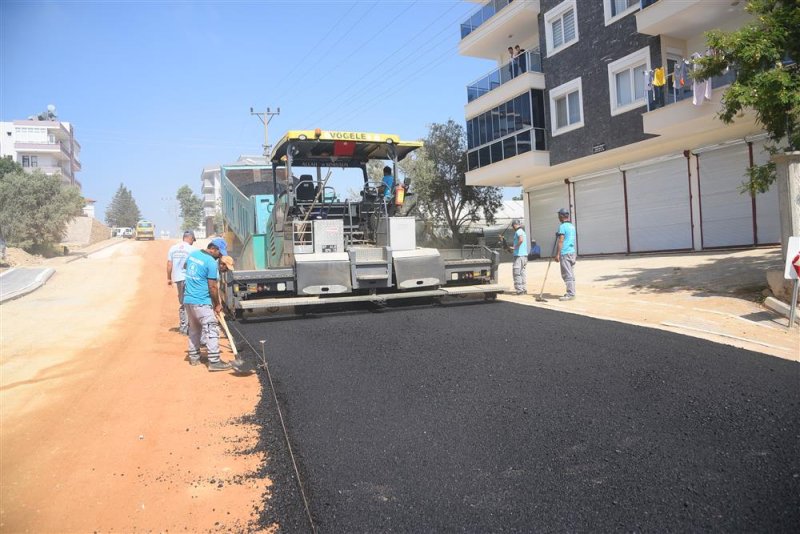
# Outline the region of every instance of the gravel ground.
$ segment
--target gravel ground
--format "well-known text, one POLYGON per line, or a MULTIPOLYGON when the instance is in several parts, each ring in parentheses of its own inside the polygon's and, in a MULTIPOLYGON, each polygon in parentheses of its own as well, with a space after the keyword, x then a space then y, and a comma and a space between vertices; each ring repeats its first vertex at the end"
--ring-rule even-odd
MULTIPOLYGON (((795 531, 800 519, 800 364, 676 334, 500 302, 494 304, 390 309, 380 313, 357 312, 283 321, 237 324, 237 329, 257 348, 259 339, 267 339, 267 356, 316 527, 320 532, 681 531, 795 531)), ((275 484, 261 523, 279 522, 287 533, 309 530, 268 384, 260 372, 265 388, 257 415, 262 425, 262 445, 272 454, 263 468, 275 484)))

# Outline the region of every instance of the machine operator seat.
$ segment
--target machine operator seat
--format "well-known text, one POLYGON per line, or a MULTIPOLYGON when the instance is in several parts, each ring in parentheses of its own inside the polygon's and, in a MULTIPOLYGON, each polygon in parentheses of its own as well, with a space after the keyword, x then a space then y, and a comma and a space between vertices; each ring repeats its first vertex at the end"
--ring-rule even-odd
POLYGON ((295 189, 295 197, 298 202, 312 202, 314 199, 316 194, 316 190, 312 175, 305 174, 300 176, 299 180, 295 189))

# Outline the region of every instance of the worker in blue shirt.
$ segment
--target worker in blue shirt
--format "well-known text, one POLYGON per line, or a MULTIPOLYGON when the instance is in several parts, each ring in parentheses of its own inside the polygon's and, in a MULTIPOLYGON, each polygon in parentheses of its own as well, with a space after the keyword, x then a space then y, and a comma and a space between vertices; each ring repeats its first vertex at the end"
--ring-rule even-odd
POLYGON ((570 220, 570 214, 569 210, 565 208, 561 208, 558 212, 558 216, 560 224, 557 234, 558 238, 556 250, 555 260, 560 262, 561 274, 566 286, 566 294, 558 299, 561 301, 567 301, 575 299, 575 287, 574 266, 576 262, 576 228, 570 220))
POLYGON ((527 292, 526 268, 528 259, 528 245, 526 233, 518 219, 513 219, 511 224, 514 231, 513 244, 513 259, 512 270, 515 292, 516 295, 521 295, 527 292))
POLYGON ((224 371, 231 368, 231 364, 220 359, 219 336, 217 317, 222 311, 218 282, 219 272, 217 260, 221 257, 220 249, 228 247, 219 241, 214 240, 207 245, 206 249, 194 251, 187 256, 185 266, 184 305, 188 319, 188 348, 189 364, 196 365, 200 363, 200 352, 201 338, 205 340, 207 350, 209 371, 224 371))
POLYGON ((386 165, 383 169, 383 175, 381 188, 383 192, 384 199, 387 209, 388 215, 393 215, 394 209, 394 205, 393 201, 395 190, 395 179, 392 174, 392 168, 386 165))

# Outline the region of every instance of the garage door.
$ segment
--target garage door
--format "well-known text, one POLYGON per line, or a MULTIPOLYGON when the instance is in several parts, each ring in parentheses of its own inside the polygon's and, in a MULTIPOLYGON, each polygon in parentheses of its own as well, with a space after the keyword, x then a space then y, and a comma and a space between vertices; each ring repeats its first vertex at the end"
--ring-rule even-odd
MULTIPOLYGON (((780 225, 777 186, 774 182, 769 190, 763 194, 757 194, 756 199, 757 238, 759 245, 780 243, 780 225)), ((764 142, 755 142, 753 146, 754 163, 757 165, 763 165, 769 162, 770 155, 764 148, 764 142)))
POLYGON ((700 209, 702 224, 703 248, 749 245, 753 245, 753 223, 752 202, 750 194, 742 194, 739 190, 746 177, 745 173, 749 165, 749 153, 746 143, 736 145, 698 154, 699 170, 700 209))
POLYGON ((627 169, 626 174, 628 201, 629 227, 631 251, 636 252, 687 249, 692 249, 691 218, 689 188, 686 159, 679 156, 672 159, 644 166, 627 169))
POLYGON ((578 253, 582 255, 627 252, 627 243, 625 221, 624 191, 622 173, 618 171, 601 176, 576 181, 574 185, 575 197, 575 219, 578 236, 578 253))
POLYGON ((563 183, 529 192, 531 228, 528 233, 531 239, 535 239, 541 248, 542 256, 549 257, 553 249, 555 241, 555 235, 559 225, 557 213, 560 208, 568 208, 569 204, 567 186, 563 183))

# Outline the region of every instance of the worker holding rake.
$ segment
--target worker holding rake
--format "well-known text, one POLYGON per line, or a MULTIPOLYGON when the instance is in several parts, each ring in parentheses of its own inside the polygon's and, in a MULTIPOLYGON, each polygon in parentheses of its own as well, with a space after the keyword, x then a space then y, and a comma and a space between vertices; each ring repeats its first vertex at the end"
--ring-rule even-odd
POLYGON ((556 253, 555 260, 560 262, 561 274, 566 286, 566 294, 558 299, 561 301, 567 301, 575 299, 575 287, 574 266, 576 262, 576 232, 575 227, 570 220, 570 214, 569 210, 565 208, 561 208, 558 212, 558 216, 560 224, 557 234, 558 238, 556 246, 556 253))

